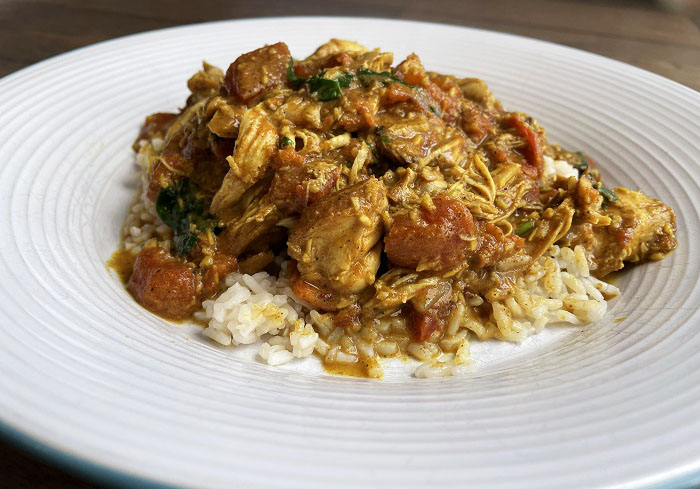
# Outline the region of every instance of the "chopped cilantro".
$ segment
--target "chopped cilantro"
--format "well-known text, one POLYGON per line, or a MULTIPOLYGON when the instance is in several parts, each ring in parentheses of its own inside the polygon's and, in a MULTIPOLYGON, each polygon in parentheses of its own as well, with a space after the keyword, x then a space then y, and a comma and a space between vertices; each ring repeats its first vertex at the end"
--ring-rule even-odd
POLYGON ((173 243, 178 254, 184 255, 189 253, 198 242, 197 233, 209 230, 215 230, 218 226, 218 222, 205 211, 205 202, 198 194, 198 188, 186 178, 175 182, 168 187, 161 190, 156 199, 155 208, 157 213, 166 225, 172 229, 174 234, 173 243))
POLYGON ((370 79, 367 77, 375 77, 375 79, 379 79, 384 85, 394 82, 400 83, 407 86, 411 87, 413 86, 405 82, 388 71, 382 72, 377 72, 370 69, 364 68, 359 68, 357 71, 357 75, 360 79, 364 81, 368 81, 370 79))
POLYGON ((308 80, 307 78, 299 77, 295 75, 294 70, 294 66, 293 61, 294 60, 290 59, 287 71, 289 84, 294 88, 298 88, 308 80))
POLYGON ((311 77, 305 78, 294 75, 293 61, 291 59, 288 66, 288 78, 290 85, 295 88, 299 88, 303 85, 307 83, 310 93, 316 93, 318 101, 328 101, 335 100, 342 97, 342 88, 349 88, 354 76, 350 73, 345 72, 335 79, 327 79, 323 77, 326 72, 323 71, 311 77))
POLYGON ((521 237, 522 237, 528 234, 535 226, 535 224, 533 220, 527 220, 522 222, 516 227, 515 234, 521 237))
POLYGON ((618 198, 614 191, 603 186, 599 184, 596 188, 601 195, 602 195, 605 200, 606 201, 614 203, 618 201, 618 198))
POLYGON ((573 165, 575 169, 577 169, 580 175, 581 174, 589 167, 589 166, 587 161, 585 157, 582 152, 579 151, 575 153, 578 159, 579 159, 579 163, 573 165))

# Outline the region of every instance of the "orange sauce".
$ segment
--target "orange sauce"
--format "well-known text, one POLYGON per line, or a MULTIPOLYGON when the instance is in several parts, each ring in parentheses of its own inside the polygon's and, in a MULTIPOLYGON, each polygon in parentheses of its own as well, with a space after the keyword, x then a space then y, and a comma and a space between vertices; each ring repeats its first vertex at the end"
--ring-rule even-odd
MULTIPOLYGON (((125 287, 131 275, 136 256, 136 255, 121 248, 114 252, 106 264, 107 268, 115 271, 125 287)), ((162 319, 174 324, 195 324, 205 328, 208 326, 205 320, 196 319, 194 316, 179 320, 168 319, 158 315, 162 319)), ((131 293, 127 288, 127 292, 131 295, 131 293)), ((137 304, 139 303, 134 299, 137 304)), ((154 314, 152 311, 148 311, 154 314)))
POLYGON ((372 359, 367 363, 360 360, 354 363, 342 363, 328 362, 319 354, 315 352, 316 355, 321 361, 324 371, 332 375, 336 375, 359 378, 371 378, 369 375, 369 368, 380 366, 376 360, 372 359))
POLYGON ((136 257, 133 253, 122 249, 119 249, 114 252, 105 265, 116 272, 123 284, 127 283, 131 275, 132 270, 136 257))

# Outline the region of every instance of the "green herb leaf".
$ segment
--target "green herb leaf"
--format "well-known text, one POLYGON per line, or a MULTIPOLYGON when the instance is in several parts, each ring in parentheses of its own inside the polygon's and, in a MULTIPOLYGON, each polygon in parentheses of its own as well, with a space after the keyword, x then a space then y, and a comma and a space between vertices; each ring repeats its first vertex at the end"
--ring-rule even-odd
POLYGON ((407 86, 411 87, 413 86, 405 82, 388 71, 382 72, 377 72, 370 69, 364 68, 358 68, 357 73, 358 77, 374 77, 379 78, 382 83, 386 85, 392 82, 400 83, 407 86))
POLYGON ((534 221, 530 220, 527 220, 522 222, 516 227, 515 234, 521 237, 525 236, 526 235, 534 229, 535 225, 534 221))
POLYGON ((281 143, 280 144, 282 148, 289 146, 295 146, 295 142, 294 140, 286 136, 281 139, 281 143))
POLYGON ((614 203, 618 202, 618 198, 614 191, 603 186, 599 184, 597 185, 599 186, 595 187, 598 191, 603 197, 605 201, 609 202, 614 203))
POLYGON ((582 174, 589 166, 587 161, 585 157, 582 152, 579 151, 575 153, 579 160, 579 162, 580 163, 572 165, 579 171, 579 174, 582 174))
POLYGON ((205 232, 209 230, 215 230, 218 226, 218 222, 204 211, 205 203, 203 199, 199 197, 197 187, 186 178, 175 182, 169 187, 162 189, 157 196, 155 206, 156 211, 166 225, 172 229, 174 234, 173 241, 177 253, 183 255, 188 254, 198 242, 197 232, 205 232))
POLYGON ((340 86, 340 87, 345 88, 349 88, 352 80, 354 76, 353 77, 352 73, 344 72, 343 74, 339 76, 336 80, 340 86))
POLYGON ((287 71, 289 84, 295 88, 299 88, 300 86, 309 80, 306 78, 296 76, 294 72, 294 64, 292 59, 290 58, 287 71))
POLYGON ((440 113, 438 111, 434 106, 430 105, 429 108, 432 113, 439 117, 440 117, 440 113))
POLYGON ((177 214, 179 190, 176 187, 179 183, 177 182, 171 187, 162 189, 157 196, 155 204, 155 210, 165 224, 172 228, 174 228, 177 224, 178 219, 177 214))
POLYGON ((295 88, 300 88, 303 84, 307 84, 311 93, 317 93, 317 97, 319 101, 326 101, 335 100, 343 96, 341 88, 349 88, 353 77, 352 73, 345 72, 339 76, 334 80, 327 79, 323 77, 324 73, 323 71, 309 78, 299 77, 294 74, 293 61, 290 59, 287 70, 288 78, 290 85, 295 88))
POLYGON ((317 93, 317 99, 320 101, 328 101, 337 99, 343 96, 340 84, 337 80, 329 80, 317 76, 311 78, 308 84, 309 86, 309 91, 313 93, 317 93))
POLYGON ((174 234, 173 242, 175 246, 175 248, 179 254, 188 254, 196 245, 198 241, 198 237, 194 235, 188 232, 189 233, 180 233, 174 234))

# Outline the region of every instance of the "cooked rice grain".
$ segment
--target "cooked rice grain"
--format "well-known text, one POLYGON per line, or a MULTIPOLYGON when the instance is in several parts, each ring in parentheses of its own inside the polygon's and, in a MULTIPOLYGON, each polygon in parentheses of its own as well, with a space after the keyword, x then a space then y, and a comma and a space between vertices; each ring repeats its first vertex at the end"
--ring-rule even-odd
POLYGON ((311 325, 307 324, 302 305, 290 298, 288 282, 285 278, 275 278, 265 272, 259 272, 253 275, 233 273, 226 278, 228 289, 216 299, 203 301, 203 311, 196 313, 196 318, 208 321, 208 327, 204 330, 204 334, 222 345, 252 344, 262 339, 268 339, 261 346, 259 356, 270 365, 278 365, 294 359, 311 355, 316 347, 319 336, 311 325))
MULTIPOLYGON (((480 339, 494 338, 505 341, 521 342, 531 334, 540 332, 546 325, 554 323, 577 324, 598 321, 606 313, 607 305, 603 294, 614 295, 620 293, 617 288, 591 276, 587 257, 582 246, 571 249, 554 246, 533 265, 527 274, 518 280, 511 296, 500 302, 492 302, 493 320, 483 325, 469 314, 473 310, 460 302, 456 308, 438 345, 430 342, 400 344, 381 338, 380 333, 408 333, 406 321, 395 318, 380 319, 373 327, 364 329, 358 336, 350 335, 342 328, 333 326, 332 315, 313 310, 293 295, 285 276, 287 263, 280 263, 283 270, 280 279, 261 271, 251 276, 234 272, 226 278, 227 290, 214 300, 208 300, 203 303, 204 310, 196 313, 196 317, 209 322, 204 334, 222 345, 250 344, 263 340, 259 352, 260 358, 269 365, 279 365, 317 352, 329 363, 355 363, 380 356, 391 357, 403 350, 423 362, 415 371, 415 376, 422 378, 452 376, 471 372, 476 368, 470 354, 468 337, 470 331, 480 339)), ((382 376, 378 369, 375 376, 382 376)))

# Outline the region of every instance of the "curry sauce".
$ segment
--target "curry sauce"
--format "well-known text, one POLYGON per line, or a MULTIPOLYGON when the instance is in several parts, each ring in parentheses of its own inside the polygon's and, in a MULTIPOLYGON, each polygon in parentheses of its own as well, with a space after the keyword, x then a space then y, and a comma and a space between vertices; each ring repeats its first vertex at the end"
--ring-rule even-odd
MULTIPOLYGON (((603 186, 600 168, 587 153, 564 149, 547 141, 547 133, 532 116, 504 108, 482 80, 430 72, 415 53, 395 65, 392 54, 334 38, 304 59, 294 60, 285 43, 278 42, 239 56, 225 71, 206 63, 188 82, 190 94, 180 113, 149 115, 134 147, 143 166, 140 200, 129 224, 138 236, 125 238, 134 259, 118 251, 110 261, 139 304, 168 319, 186 319, 226 288, 226 277, 240 269, 247 277, 284 262, 286 269, 280 278, 306 307, 318 313, 309 327, 287 324, 265 354, 291 356, 293 335, 318 335, 317 347, 329 372, 381 376, 376 359, 384 352, 409 355, 423 361, 446 357, 459 364, 468 361, 468 338, 520 341, 549 322, 601 317, 605 310, 604 298, 618 290, 599 280, 627 264, 660 259, 675 248, 675 214, 669 206, 640 192, 603 186)), ((210 326, 212 338, 225 344, 236 341, 229 329, 210 326)))

